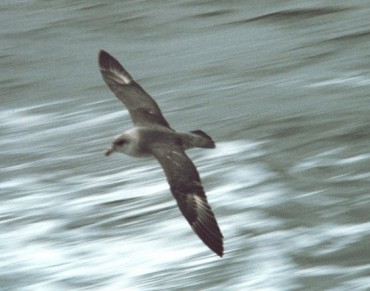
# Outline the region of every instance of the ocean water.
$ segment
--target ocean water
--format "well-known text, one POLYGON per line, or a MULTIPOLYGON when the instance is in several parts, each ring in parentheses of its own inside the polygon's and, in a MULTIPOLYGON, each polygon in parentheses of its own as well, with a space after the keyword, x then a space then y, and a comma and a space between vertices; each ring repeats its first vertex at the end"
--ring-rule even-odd
POLYGON ((370 52, 369 4, 365 1, 135 1, 78 1, 6 0, 1 2, 0 53, 0 158, 0 290, 370 290, 370 52), (135 159, 121 155, 103 156, 115 135, 132 127, 128 113, 102 80, 97 63, 99 49, 105 49, 117 58, 141 85, 155 98, 172 127, 180 131, 202 129, 216 140, 216 150, 194 149, 188 152, 199 170, 209 200, 225 238, 225 256, 219 259, 198 239, 178 210, 161 169, 154 159, 135 159))

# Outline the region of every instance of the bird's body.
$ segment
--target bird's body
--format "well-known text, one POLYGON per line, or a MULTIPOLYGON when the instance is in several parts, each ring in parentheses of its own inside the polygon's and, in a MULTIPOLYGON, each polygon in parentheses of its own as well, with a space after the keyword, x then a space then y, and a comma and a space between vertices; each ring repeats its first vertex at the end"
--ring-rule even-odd
POLYGON ((208 247, 221 257, 223 253, 223 237, 213 213, 209 205, 203 189, 199 175, 193 163, 185 154, 185 150, 195 147, 206 148, 214 148, 215 144, 207 134, 200 130, 180 133, 173 130, 163 116, 157 104, 127 72, 117 60, 104 51, 100 51, 99 58, 100 69, 104 80, 118 98, 122 101, 129 111, 134 124, 133 128, 115 137, 110 148, 106 152, 107 156, 115 152, 120 152, 133 157, 143 157, 152 156, 156 158, 163 168, 172 192, 177 201, 179 208, 195 232, 208 247))
POLYGON ((117 136, 111 147, 110 147, 106 153, 108 155, 115 151, 118 151, 133 157, 146 157, 152 155, 152 146, 156 145, 160 146, 164 143, 168 144, 173 143, 179 145, 184 150, 186 150, 194 147, 213 148, 215 144, 207 138, 190 132, 179 133, 167 128, 160 126, 147 127, 139 126, 131 129, 117 136))

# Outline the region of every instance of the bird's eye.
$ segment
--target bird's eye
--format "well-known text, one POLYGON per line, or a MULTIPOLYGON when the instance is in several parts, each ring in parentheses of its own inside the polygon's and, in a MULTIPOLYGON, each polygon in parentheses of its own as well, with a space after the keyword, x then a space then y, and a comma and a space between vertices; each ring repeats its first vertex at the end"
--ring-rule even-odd
POLYGON ((115 143, 116 146, 122 146, 125 142, 125 140, 121 139, 122 140, 117 140, 115 143))

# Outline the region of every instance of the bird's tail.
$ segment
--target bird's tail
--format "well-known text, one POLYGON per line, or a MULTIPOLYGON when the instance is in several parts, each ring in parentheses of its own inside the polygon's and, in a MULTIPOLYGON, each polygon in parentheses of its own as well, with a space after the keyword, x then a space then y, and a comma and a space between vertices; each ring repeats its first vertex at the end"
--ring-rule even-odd
POLYGON ((215 144, 211 137, 203 131, 201 130, 194 130, 187 133, 183 133, 182 136, 182 141, 185 149, 194 148, 192 147, 205 148, 215 148, 215 144))

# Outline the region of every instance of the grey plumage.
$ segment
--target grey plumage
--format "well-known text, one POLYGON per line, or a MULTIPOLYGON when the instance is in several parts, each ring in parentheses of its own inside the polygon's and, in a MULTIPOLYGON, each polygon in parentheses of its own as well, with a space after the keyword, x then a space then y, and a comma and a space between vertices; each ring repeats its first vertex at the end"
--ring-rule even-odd
POLYGON ((137 83, 115 58, 102 50, 99 54, 99 65, 104 80, 117 97, 128 109, 133 122, 134 128, 116 137, 111 146, 106 152, 106 156, 116 151, 135 157, 148 156, 154 156, 163 168, 172 192, 182 213, 189 223, 194 231, 207 246, 219 256, 223 256, 223 237, 211 208, 208 203, 197 169, 184 151, 193 147, 214 148, 215 144, 209 136, 201 130, 197 130, 185 133, 178 133, 173 130, 163 116, 159 107, 152 97, 137 83))

